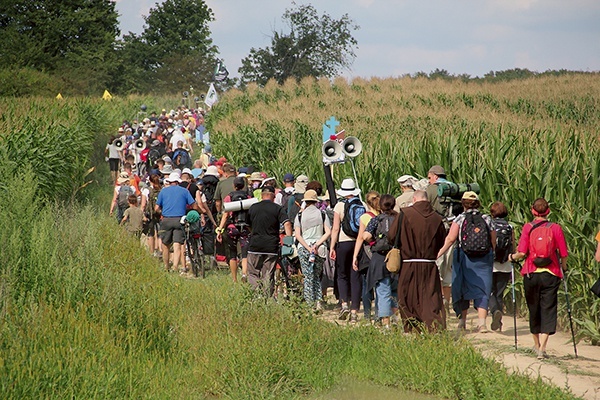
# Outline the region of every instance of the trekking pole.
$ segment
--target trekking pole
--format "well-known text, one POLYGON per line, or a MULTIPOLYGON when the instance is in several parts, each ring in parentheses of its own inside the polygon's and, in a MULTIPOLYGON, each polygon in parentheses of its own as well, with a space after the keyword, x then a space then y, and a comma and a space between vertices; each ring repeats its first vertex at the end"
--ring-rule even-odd
POLYGON ((566 275, 561 265, 561 270, 563 274, 563 279, 567 309, 572 337, 573 344, 575 357, 576 358, 578 357, 575 338, 573 324, 571 309, 568 292, 566 275))
POLYGON ((515 264, 519 266, 519 263, 515 261, 512 264, 511 273, 512 287, 511 292, 512 292, 513 314, 514 334, 515 346, 515 350, 517 350, 517 310, 516 306, 515 283, 515 264))

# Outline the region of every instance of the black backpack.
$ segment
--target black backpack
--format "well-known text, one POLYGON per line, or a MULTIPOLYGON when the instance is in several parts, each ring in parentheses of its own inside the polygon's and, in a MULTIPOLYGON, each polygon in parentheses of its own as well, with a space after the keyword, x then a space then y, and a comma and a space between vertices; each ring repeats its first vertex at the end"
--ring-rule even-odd
POLYGON ((508 259, 509 254, 513 253, 513 242, 512 238, 513 234, 513 229, 508 222, 501 218, 497 218, 494 222, 495 222, 496 239, 495 256, 494 260, 501 263, 505 263, 508 259))
POLYGON ((288 215, 289 217, 288 210, 288 206, 289 198, 293 196, 293 193, 287 192, 284 190, 282 190, 281 195, 282 193, 282 198, 281 203, 283 209, 287 216, 288 215))
POLYGON ((388 237, 388 233, 393 222, 395 218, 395 215, 390 215, 385 213, 381 213, 375 217, 377 221, 377 226, 375 234, 373 240, 374 242, 371 247, 371 252, 387 253, 393 246, 389 244, 388 237))
POLYGON ((353 238, 357 238, 358 234, 359 227, 360 221, 359 222, 360 216, 366 212, 366 210, 359 197, 354 197, 345 202, 344 209, 344 216, 341 225, 343 232, 349 237, 353 238))
POLYGON ((203 194, 205 195, 207 204, 212 214, 216 216, 217 212, 215 198, 215 194, 217 185, 219 181, 218 178, 208 175, 210 176, 206 176, 202 179, 203 183, 203 194))
MULTIPOLYGON (((232 213, 232 222, 238 229, 244 227, 248 225, 248 210, 240 210, 232 213)), ((251 197, 247 191, 240 190, 242 191, 234 191, 229 194, 229 196, 232 202, 245 200, 251 197)))
POLYGON ((150 219, 156 219, 155 217, 161 216, 159 212, 155 211, 155 206, 157 201, 158 195, 159 194, 161 189, 156 190, 152 185, 149 189, 148 199, 146 204, 146 208, 145 212, 146 212, 150 219))
POLYGON ((482 256, 487 254, 491 249, 491 238, 490 229, 479 211, 469 211, 465 213, 465 218, 462 224, 460 240, 460 246, 467 255, 474 256, 482 256))
POLYGON ((147 158, 147 163, 148 169, 151 169, 161 157, 161 153, 158 149, 153 147, 149 150, 147 158))
POLYGON ((287 211, 288 217, 290 221, 294 221, 298 213, 299 213, 304 196, 304 194, 299 194, 297 193, 292 196, 289 197, 287 205, 287 211))

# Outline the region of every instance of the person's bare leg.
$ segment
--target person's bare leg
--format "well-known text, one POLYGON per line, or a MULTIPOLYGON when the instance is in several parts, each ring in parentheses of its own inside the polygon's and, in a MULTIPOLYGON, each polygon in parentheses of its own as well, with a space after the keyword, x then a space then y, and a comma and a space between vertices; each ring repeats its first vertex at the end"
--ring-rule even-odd
POLYGON ((162 247, 162 252, 163 262, 165 266, 166 271, 168 272, 170 268, 169 265, 169 257, 170 255, 169 246, 165 245, 161 243, 162 247))
POLYGON ((236 283, 237 281, 237 272, 238 266, 237 259, 233 258, 229 261, 230 270, 232 275, 233 282, 236 283))
POLYGON ((181 255, 181 244, 177 243, 173 243, 173 268, 177 273, 178 269, 181 255))
POLYGON ((478 326, 481 327, 481 326, 486 327, 486 320, 488 311, 484 308, 479 308, 477 309, 478 315, 478 326))
POLYGON ((186 252, 185 249, 186 249, 185 244, 182 244, 181 247, 181 254, 180 258, 183 271, 184 270, 187 268, 186 252))
POLYGON ((247 258, 242 258, 241 262, 242 270, 242 275, 247 277, 247 275, 248 263, 247 258))
POLYGON ((546 351, 546 347, 549 339, 549 334, 545 333, 540 333, 539 336, 539 349, 544 352, 546 351))

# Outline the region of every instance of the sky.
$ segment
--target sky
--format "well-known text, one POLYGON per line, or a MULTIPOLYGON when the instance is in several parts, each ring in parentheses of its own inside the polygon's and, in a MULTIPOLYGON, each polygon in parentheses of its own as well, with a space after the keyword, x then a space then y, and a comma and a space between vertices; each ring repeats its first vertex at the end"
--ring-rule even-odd
MULTIPOLYGON (((326 13, 336 20, 346 13, 360 28, 352 33, 358 43, 355 59, 350 69, 341 72, 346 78, 395 77, 422 71, 428 73, 438 68, 447 70, 451 74, 466 74, 480 77, 489 72, 523 67, 539 73, 549 69, 563 69, 587 71, 600 71, 600 0, 423 0, 419 1, 399 0, 321 0, 310 2, 297 0, 295 4, 312 4, 320 15, 326 13)), ((288 32, 281 18, 286 9, 294 7, 291 0, 206 0, 206 4, 213 10, 215 20, 209 24, 213 40, 232 78, 239 76, 238 69, 252 47, 263 48, 270 45, 270 38, 274 30, 288 32)), ((121 32, 142 33, 144 24, 143 16, 163 0, 116 0, 121 32)))

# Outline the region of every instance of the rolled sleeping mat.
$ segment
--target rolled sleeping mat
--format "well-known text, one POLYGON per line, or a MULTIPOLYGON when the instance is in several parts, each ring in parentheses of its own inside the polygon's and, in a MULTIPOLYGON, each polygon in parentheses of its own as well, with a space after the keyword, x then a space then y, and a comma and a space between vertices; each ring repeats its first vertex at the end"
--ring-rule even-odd
POLYGON ((225 212, 234 212, 242 210, 246 210, 250 208, 253 204, 257 203, 260 201, 256 198, 249 198, 251 199, 240 200, 227 202, 223 203, 223 207, 225 212))

